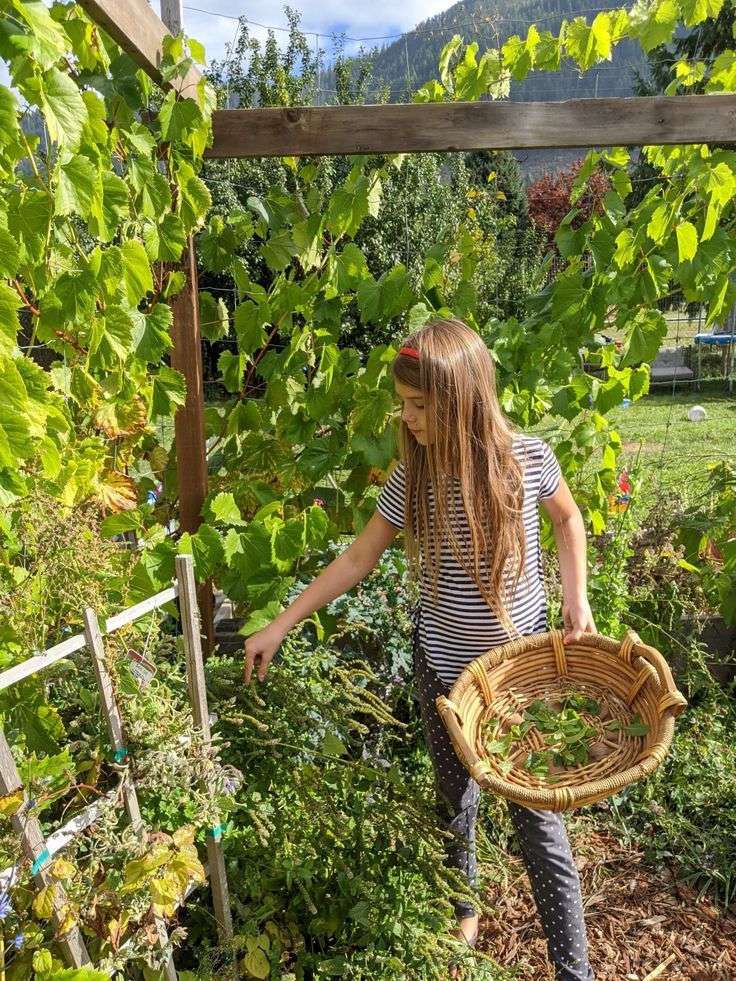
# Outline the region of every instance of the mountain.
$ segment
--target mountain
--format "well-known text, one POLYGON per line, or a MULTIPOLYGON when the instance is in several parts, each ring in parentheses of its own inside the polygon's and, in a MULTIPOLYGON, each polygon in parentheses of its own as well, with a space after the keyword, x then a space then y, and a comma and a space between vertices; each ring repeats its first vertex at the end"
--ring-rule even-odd
MULTIPOLYGON (((497 47, 513 35, 526 36, 529 24, 534 23, 541 29, 557 33, 563 19, 572 20, 587 5, 579 0, 462 0, 445 11, 419 24, 416 28, 376 53, 373 66, 374 81, 390 85, 390 100, 396 102, 408 101, 408 94, 427 81, 438 76, 438 60, 443 47, 456 33, 468 41, 477 41, 481 52, 488 47, 497 47)), ((644 77, 648 77, 648 62, 640 46, 633 41, 624 41, 614 49, 612 61, 603 63, 582 74, 571 62, 558 72, 534 72, 522 82, 511 81, 511 101, 557 101, 575 98, 632 96, 637 71, 644 77)), ((580 157, 584 151, 574 150, 524 150, 515 152, 526 178, 531 180, 546 169, 557 169, 580 157)), ((613 9, 621 5, 614 0, 599 0, 594 9, 613 9)))

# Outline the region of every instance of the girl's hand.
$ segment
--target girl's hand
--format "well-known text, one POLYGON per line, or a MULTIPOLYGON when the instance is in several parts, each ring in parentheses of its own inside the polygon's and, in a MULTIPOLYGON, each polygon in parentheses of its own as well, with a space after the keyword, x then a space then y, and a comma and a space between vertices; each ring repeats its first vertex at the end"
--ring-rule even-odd
POLYGON ((562 614, 565 631, 563 643, 567 644, 577 642, 583 633, 597 633, 597 631, 587 597, 583 597, 570 601, 563 602, 562 614))
POLYGON ((257 662, 258 681, 263 682, 270 663, 275 655, 288 631, 283 630, 276 622, 271 622, 264 628, 249 636, 244 642, 244 673, 245 683, 249 684, 254 666, 257 662))

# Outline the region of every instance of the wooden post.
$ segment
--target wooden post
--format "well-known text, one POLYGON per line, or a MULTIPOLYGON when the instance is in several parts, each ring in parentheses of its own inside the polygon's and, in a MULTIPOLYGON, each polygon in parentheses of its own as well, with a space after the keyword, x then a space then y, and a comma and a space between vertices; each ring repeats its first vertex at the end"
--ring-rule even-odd
MULTIPOLYGON (((196 586, 192 555, 178 555, 175 561, 178 584, 183 636, 190 698, 195 725, 202 731, 205 745, 210 745, 211 737, 201 642, 199 612, 197 605, 196 586)), ((229 942, 233 936, 233 928, 225 863, 218 817, 212 834, 207 836, 207 849, 214 909, 221 942, 229 942)))
MULTIPOLYGON (((33 861, 32 870, 37 888, 41 889, 53 884, 54 890, 54 921, 58 931, 65 920, 64 908, 67 904, 67 897, 62 885, 51 877, 47 869, 47 864, 50 859, 46 841, 37 818, 28 808, 28 798, 4 733, 0 727, 0 795, 6 796, 22 790, 23 804, 11 817, 12 828, 19 835, 24 852, 33 861)), ((57 942, 67 963, 72 967, 80 968, 91 962, 78 926, 75 925, 58 938, 57 942)))
MULTIPOLYGON (((122 717, 115 698, 113 683, 105 658, 105 650, 97 615, 93 609, 87 608, 84 612, 86 643, 92 657, 105 720, 116 761, 122 763, 127 756, 122 717)), ((127 813, 135 833, 144 843, 147 839, 148 832, 142 819, 136 789, 129 772, 123 778, 123 797, 127 813)), ((155 921, 160 945, 163 949, 168 945, 169 939, 165 924, 161 917, 156 917, 155 921)), ((167 981, 176 981, 177 975, 173 960, 173 956, 170 952, 164 967, 164 975, 167 981)))
POLYGON ((161 19, 170 32, 175 36, 182 30, 183 20, 183 0, 161 0, 161 19))

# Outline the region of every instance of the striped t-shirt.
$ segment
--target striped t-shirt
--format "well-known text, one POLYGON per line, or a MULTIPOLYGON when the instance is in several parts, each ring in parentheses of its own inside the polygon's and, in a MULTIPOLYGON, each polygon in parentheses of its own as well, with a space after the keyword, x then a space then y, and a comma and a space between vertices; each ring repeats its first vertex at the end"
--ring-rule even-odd
MULTIPOLYGON (((474 582, 455 560, 446 541, 442 544, 438 581, 438 605, 433 604, 430 577, 423 572, 420 584, 420 610, 419 641, 431 666, 445 683, 452 685, 466 664, 490 648, 508 642, 510 636, 485 601, 474 582)), ((562 472, 551 448, 540 438, 518 434, 514 436, 513 452, 522 465, 524 473, 523 521, 526 541, 525 574, 520 578, 515 598, 507 597, 507 608, 512 621, 522 635, 546 629, 547 606, 544 588, 538 502, 553 495, 559 484, 562 472)), ((396 527, 404 528, 404 463, 397 463, 382 488, 376 506, 379 513, 396 527)), ((470 536, 462 502, 459 483, 455 478, 456 508, 463 518, 457 534, 470 536)), ((434 497, 431 485, 428 491, 429 513, 433 513, 434 497)))

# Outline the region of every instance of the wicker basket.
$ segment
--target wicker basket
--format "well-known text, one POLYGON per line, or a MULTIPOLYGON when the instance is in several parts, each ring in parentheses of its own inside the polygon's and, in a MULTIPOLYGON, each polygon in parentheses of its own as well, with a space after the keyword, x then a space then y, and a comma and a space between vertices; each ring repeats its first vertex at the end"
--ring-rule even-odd
POLYGON ((529 635, 490 650, 467 665, 446 696, 437 697, 436 704, 460 760, 481 787, 526 807, 560 812, 595 802, 652 773, 665 758, 674 733, 674 720, 688 704, 676 687, 668 664, 657 650, 643 643, 633 630, 620 642, 598 634, 586 633, 575 643, 565 647, 561 630, 529 635), (521 764, 529 751, 542 749, 544 741, 535 727, 515 743, 508 760, 514 765, 504 777, 500 758, 486 752, 483 740, 483 723, 519 713, 535 699, 554 698, 573 688, 605 704, 609 716, 626 724, 637 711, 650 730, 645 737, 604 730, 602 721, 583 713, 612 749, 608 757, 564 770, 554 782, 526 771, 521 764))

